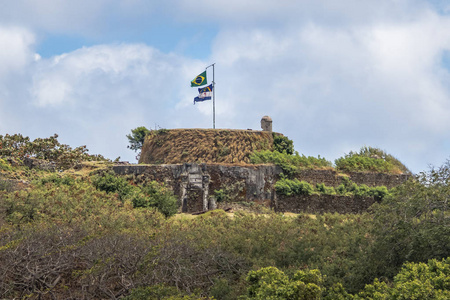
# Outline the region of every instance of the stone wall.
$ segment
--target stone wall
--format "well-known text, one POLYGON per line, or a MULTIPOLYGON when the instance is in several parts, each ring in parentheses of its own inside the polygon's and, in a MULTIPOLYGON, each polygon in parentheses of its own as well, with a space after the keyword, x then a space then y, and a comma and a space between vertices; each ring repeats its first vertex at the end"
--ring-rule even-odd
MULTIPOLYGON (((320 195, 288 197, 276 195, 274 186, 282 171, 280 167, 273 165, 248 165, 242 166, 234 165, 183 163, 185 164, 155 165, 117 165, 112 168, 118 175, 132 175, 138 183, 148 180, 155 180, 159 182, 164 182, 170 186, 178 197, 180 207, 183 212, 194 212, 212 209, 216 208, 215 197, 215 191, 222 190, 231 195, 232 200, 238 202, 248 202, 269 203, 277 211, 283 211, 321 213, 325 212, 356 213, 366 210, 373 202, 372 198, 351 197, 334 195, 320 195)), ((398 175, 359 173, 352 173, 348 175, 339 174, 333 170, 304 170, 299 172, 298 179, 306 181, 312 184, 324 183, 328 186, 337 186, 342 183, 342 178, 346 177, 358 184, 365 184, 369 186, 375 186, 384 185, 391 188, 404 182, 410 177, 406 175, 398 175)))
POLYGON ((403 174, 399 175, 395 175, 379 173, 372 173, 352 172, 348 174, 340 174, 334 170, 319 170, 308 169, 304 170, 301 170, 296 178, 306 181, 312 184, 323 183, 328 186, 336 187, 342 183, 342 179, 346 177, 357 184, 365 184, 372 187, 375 186, 386 186, 387 188, 391 188, 397 186, 402 183, 408 180, 410 175, 403 174))

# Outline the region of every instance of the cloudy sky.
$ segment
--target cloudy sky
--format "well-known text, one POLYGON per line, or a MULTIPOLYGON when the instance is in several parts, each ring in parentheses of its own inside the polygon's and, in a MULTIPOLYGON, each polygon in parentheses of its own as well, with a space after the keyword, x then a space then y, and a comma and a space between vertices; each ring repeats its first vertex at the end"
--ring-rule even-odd
MULTIPOLYGON (((306 155, 321 156, 331 161, 363 146, 378 147, 397 157, 414 172, 426 170, 430 164, 438 166, 450 158, 450 4, 443 0, 343 0, 339 1, 311 0, 200 0, 196 1, 176 0, 155 1, 143 0, 13 0, 0 0, 0 134, 23 133, 31 138, 46 137, 58 132, 60 141, 74 147, 86 145, 90 153, 135 162, 135 153, 127 148, 126 134, 140 125, 149 128, 212 128, 212 102, 205 102, 193 105, 196 89, 190 87, 190 81, 210 64, 215 63, 216 99, 216 128, 260 129, 260 118, 266 114, 273 118, 273 129, 293 139, 296 150, 306 155)), ((209 67, 208 76, 212 81, 212 71, 209 67)))

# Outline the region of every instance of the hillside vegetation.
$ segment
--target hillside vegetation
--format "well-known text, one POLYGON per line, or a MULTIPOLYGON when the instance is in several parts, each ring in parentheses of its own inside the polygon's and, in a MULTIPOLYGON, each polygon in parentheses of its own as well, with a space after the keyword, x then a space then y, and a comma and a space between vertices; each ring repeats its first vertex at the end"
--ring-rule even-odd
MULTIPOLYGON (((328 214, 312 216, 305 214, 290 216, 267 211, 263 214, 236 211, 232 217, 219 209, 194 218, 164 216, 156 202, 170 198, 165 189, 152 183, 142 188, 135 185, 132 178, 122 178, 104 171, 81 176, 58 174, 47 171, 33 174, 34 179, 27 189, 0 183, 0 299, 115 299, 123 297, 129 299, 254 299, 404 299, 397 295, 406 295, 406 299, 448 299, 450 288, 450 220, 448 203, 450 170, 448 164, 439 169, 432 170, 396 188, 368 213, 348 215, 328 214)), ((10 165, 7 160, 2 160, 3 175, 15 173, 27 167, 10 165)))
MULTIPOLYGON (((55 165, 55 169, 41 170, 24 166, 26 156, 37 157, 35 150, 19 155, 8 146, 7 151, 0 153, 0 299, 7 299, 200 299, 307 299, 449 299, 450 295, 450 162, 420 174, 383 195, 382 201, 363 214, 324 214, 312 216, 307 214, 282 214, 267 210, 263 213, 236 211, 231 215, 221 210, 214 210, 197 217, 180 215, 173 217, 173 194, 162 184, 151 182, 136 184, 134 176, 120 177, 108 171, 112 164, 106 161, 88 162, 90 156, 82 156, 61 165, 56 162, 73 152, 71 148, 61 147, 55 141, 54 146, 47 146, 45 152, 60 154, 44 158, 46 162, 55 165)), ((312 191, 305 183, 285 178, 278 187, 290 192, 312 191)), ((385 192, 367 190, 348 182, 344 192, 385 192)), ((326 186, 315 186, 323 192, 334 192, 326 186)))

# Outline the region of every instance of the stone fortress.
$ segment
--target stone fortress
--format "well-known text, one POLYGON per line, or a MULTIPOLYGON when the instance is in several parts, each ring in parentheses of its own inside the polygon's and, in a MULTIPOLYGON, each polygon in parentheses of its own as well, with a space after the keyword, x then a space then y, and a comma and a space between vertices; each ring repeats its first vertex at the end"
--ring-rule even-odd
MULTIPOLYGON (((133 176, 136 181, 154 180, 167 183, 178 197, 181 211, 190 213, 222 208, 233 203, 238 203, 250 205, 257 203, 270 207, 277 211, 320 213, 327 212, 350 213, 358 213, 366 210, 375 200, 370 197, 332 195, 286 196, 277 195, 274 187, 282 172, 281 167, 274 165, 258 165, 250 164, 250 156, 254 151, 273 150, 273 135, 282 135, 272 132, 272 119, 265 115, 261 120, 261 130, 191 129, 156 130, 146 137, 138 165, 116 165, 113 169, 117 174, 133 176), (228 197, 227 202, 217 198, 217 190, 228 197)), ((369 186, 384 186, 392 188, 406 181, 410 175, 396 175, 373 173, 358 173, 342 174, 330 169, 319 170, 313 169, 305 169, 298 172, 296 178, 306 181, 312 184, 323 183, 329 186, 337 187, 345 177, 358 184, 365 184, 369 186)))

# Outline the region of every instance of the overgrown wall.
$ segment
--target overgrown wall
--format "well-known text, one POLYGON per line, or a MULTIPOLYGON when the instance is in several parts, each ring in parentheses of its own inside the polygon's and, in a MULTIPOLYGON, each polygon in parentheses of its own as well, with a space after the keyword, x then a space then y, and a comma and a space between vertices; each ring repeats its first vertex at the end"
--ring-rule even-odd
MULTIPOLYGON (((117 174, 122 175, 132 176, 137 183, 149 180, 154 180, 168 184, 179 198, 179 204, 183 212, 194 212, 216 208, 215 193, 219 190, 228 195, 233 202, 256 202, 269 205, 278 211, 285 211, 298 212, 302 211, 314 213, 332 212, 349 213, 358 213, 365 210, 375 201, 371 198, 365 198, 349 196, 327 195, 317 195, 288 197, 277 195, 274 186, 282 171, 280 167, 273 165, 256 165, 238 166, 234 165, 185 163, 185 164, 151 165, 117 165, 112 168, 117 174)), ((367 173, 352 173, 348 175, 340 175, 332 170, 302 170, 297 177, 312 184, 324 183, 328 186, 337 186, 342 183, 342 178, 346 177, 358 184, 365 184, 369 186, 378 186, 383 185, 391 188, 404 182, 408 179, 408 175, 371 174, 367 173)))

